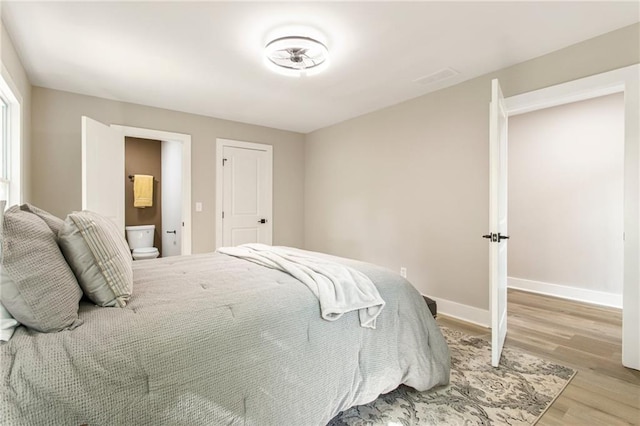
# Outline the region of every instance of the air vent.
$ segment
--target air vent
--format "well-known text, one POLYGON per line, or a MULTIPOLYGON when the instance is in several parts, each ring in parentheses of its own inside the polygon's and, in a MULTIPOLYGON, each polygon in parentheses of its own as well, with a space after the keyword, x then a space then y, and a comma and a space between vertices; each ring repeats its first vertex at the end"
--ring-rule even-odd
POLYGON ((430 85, 452 77, 460 73, 452 68, 445 68, 440 70, 426 76, 420 77, 412 82, 417 83, 423 85, 430 85))

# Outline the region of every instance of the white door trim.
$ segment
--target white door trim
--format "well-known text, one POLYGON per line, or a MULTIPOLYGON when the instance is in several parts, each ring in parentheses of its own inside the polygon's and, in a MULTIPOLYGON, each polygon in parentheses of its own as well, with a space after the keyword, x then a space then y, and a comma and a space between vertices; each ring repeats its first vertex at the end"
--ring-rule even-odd
MULTIPOLYGON (((267 186, 271 193, 271 198, 273 195, 273 184, 272 180, 273 160, 273 146, 265 144, 218 138, 216 140, 216 157, 215 161, 216 167, 216 186, 215 225, 215 245, 216 249, 223 246, 223 225, 222 221, 223 201, 223 166, 222 162, 223 154, 223 150, 225 146, 231 147, 266 151, 268 157, 267 162, 271 170, 269 177, 270 181, 267 186)), ((273 230, 273 203, 271 203, 271 210, 268 214, 269 219, 269 227, 273 230)))
POLYGON ((182 147, 182 220, 184 224, 182 237, 181 252, 182 255, 190 255, 192 251, 191 199, 191 135, 157 130, 112 124, 111 127, 120 130, 124 137, 130 137, 159 140, 164 141, 173 141, 181 143, 182 147))
POLYGON ((630 66, 511 97, 505 99, 507 112, 510 116, 614 93, 624 92, 625 114, 624 220, 624 248, 623 317, 622 348, 622 365, 640 370, 640 82, 640 63, 630 66))

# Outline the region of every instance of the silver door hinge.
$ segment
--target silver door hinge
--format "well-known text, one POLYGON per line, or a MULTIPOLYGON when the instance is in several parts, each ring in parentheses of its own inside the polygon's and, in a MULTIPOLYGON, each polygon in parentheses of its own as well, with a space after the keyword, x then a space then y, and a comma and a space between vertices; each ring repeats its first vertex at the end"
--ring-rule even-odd
POLYGON ((222 211, 222 219, 224 219, 224 215, 225 217, 224 212, 224 211, 222 211))

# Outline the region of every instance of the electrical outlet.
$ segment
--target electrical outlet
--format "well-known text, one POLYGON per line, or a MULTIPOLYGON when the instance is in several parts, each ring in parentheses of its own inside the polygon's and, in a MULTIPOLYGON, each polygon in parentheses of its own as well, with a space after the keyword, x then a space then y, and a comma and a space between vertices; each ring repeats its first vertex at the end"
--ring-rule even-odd
POLYGON ((195 208, 196 212, 202 212, 203 208, 202 202, 196 202, 195 204, 195 208))
POLYGON ((405 278, 407 278, 407 268, 405 267, 401 267, 400 270, 400 275, 405 278))

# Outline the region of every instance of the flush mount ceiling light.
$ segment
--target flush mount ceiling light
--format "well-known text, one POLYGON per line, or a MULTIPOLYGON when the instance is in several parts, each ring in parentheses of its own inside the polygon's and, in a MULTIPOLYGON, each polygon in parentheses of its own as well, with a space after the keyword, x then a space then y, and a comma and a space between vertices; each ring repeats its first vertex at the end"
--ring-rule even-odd
POLYGON ((268 43, 265 48, 265 62, 271 69, 279 73, 292 76, 309 75, 315 74, 325 69, 329 65, 329 60, 328 50, 324 44, 312 38, 300 36, 289 36, 275 39, 268 43))

